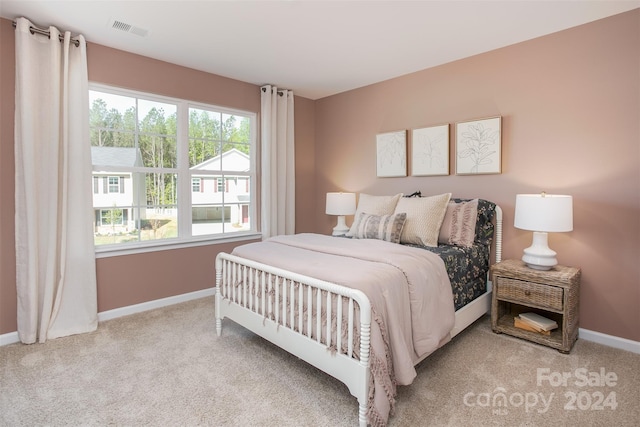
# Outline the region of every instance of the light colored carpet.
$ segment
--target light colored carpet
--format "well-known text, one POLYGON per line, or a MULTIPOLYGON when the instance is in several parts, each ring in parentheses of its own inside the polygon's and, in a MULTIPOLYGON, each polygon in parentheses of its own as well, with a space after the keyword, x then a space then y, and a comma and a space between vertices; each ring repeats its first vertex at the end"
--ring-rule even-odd
MULTIPOLYGON (((223 322, 223 336, 218 338, 214 332, 213 297, 209 297, 101 323, 96 332, 32 345, 14 344, 0 348, 0 426, 74 425, 102 426, 357 426, 357 403, 343 384, 279 349, 228 320, 223 322)), ((491 333, 489 317, 484 317, 417 366, 418 375, 412 385, 399 388, 395 413, 390 420, 390 426, 637 426, 640 419, 640 355, 578 340, 570 355, 514 338, 491 333), (538 369, 544 370, 553 381, 569 374, 565 385, 544 380, 538 385, 538 369), (584 375, 589 381, 581 387, 584 375), (608 383, 601 380, 601 369, 608 383)))

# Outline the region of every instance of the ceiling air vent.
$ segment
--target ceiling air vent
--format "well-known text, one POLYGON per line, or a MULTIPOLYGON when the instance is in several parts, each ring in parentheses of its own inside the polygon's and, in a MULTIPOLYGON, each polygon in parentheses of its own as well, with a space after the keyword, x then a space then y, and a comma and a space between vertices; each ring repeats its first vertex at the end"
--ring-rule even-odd
POLYGON ((142 37, 146 37, 149 32, 147 29, 141 28, 116 19, 110 19, 108 26, 113 29, 126 32, 137 35, 142 37))

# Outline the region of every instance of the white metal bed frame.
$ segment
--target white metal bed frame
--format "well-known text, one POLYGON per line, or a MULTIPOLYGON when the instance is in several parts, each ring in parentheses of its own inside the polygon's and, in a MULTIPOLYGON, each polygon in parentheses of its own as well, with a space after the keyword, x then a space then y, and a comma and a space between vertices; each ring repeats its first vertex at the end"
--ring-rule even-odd
MULTIPOLYGON (((359 403, 359 426, 367 427, 367 410, 369 387, 369 368, 371 311, 370 302, 363 292, 221 252, 216 259, 215 315, 217 336, 222 335, 222 318, 228 318, 344 383, 359 403), (346 322, 347 335, 343 336, 341 327, 337 327, 333 335, 337 349, 346 347, 346 351, 330 351, 332 335, 331 321, 322 326, 321 317, 330 318, 334 308, 338 326, 346 322), (356 320, 359 324, 360 337, 359 360, 354 357, 354 328, 356 320), (357 315, 356 305, 360 308, 357 315)), ((450 333, 452 338, 490 310, 492 284, 488 275, 486 293, 455 312, 455 326, 450 333)), ((494 246, 495 262, 500 262, 502 254, 502 211, 498 205, 495 210, 494 246)), ((415 363, 422 361, 426 356, 415 363)))

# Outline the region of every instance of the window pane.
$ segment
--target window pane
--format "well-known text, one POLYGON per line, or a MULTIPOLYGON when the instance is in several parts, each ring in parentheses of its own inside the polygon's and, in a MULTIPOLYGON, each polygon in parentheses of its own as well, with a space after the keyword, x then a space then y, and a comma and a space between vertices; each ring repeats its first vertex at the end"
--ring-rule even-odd
POLYGON ((256 174, 252 169, 251 157, 255 142, 252 132, 255 117, 252 113, 236 114, 230 110, 218 111, 216 106, 191 108, 188 101, 135 93, 123 89, 104 89, 90 90, 90 140, 93 169, 92 186, 94 198, 94 232, 97 245, 150 241, 206 235, 214 235, 256 230, 249 215, 255 209, 250 181, 256 174), (191 216, 191 233, 187 229, 184 236, 178 234, 178 215, 191 216), (178 191, 190 192, 190 196, 183 199, 192 203, 178 206, 178 191), (185 153, 187 165, 178 163, 178 153, 185 153), (177 131, 179 126, 187 126, 184 134, 177 131))
POLYGON ((206 166, 205 163, 209 160, 216 157, 220 152, 220 141, 214 141, 198 138, 198 139, 189 139, 189 167, 196 167, 200 168, 204 167, 208 170, 212 170, 210 166, 206 166))
POLYGON ((250 215, 251 209, 250 179, 246 176, 234 176, 226 175, 222 177, 203 176, 201 180, 202 184, 201 191, 192 193, 192 235, 200 235, 249 231, 253 228, 250 215))
POLYGON ((137 231, 135 225, 135 221, 133 221, 135 208, 131 206, 113 206, 111 207, 100 207, 94 208, 94 241, 96 246, 100 245, 126 243, 134 241, 138 241, 137 231))
POLYGON ((142 99, 139 99, 138 103, 140 132, 161 135, 177 136, 176 126, 177 106, 173 104, 164 103, 142 99))
POLYGON ((141 210, 140 227, 140 240, 144 241, 149 240, 166 239, 178 237, 177 226, 177 206, 173 205, 166 205, 162 206, 148 206, 141 210))
MULTIPOLYGON (((99 128, 111 130, 135 132, 136 127, 136 99, 132 97, 118 95, 94 91, 89 91, 90 111, 90 126, 93 128, 99 128)), ((104 140, 102 144, 92 144, 99 146, 103 145, 110 146, 119 144, 110 144, 108 140, 104 140)))
POLYGON ((173 205, 177 204, 177 193, 178 183, 176 174, 160 173, 149 173, 145 175, 145 193, 146 197, 145 201, 140 203, 150 206, 167 205, 173 205))
POLYGON ((121 207, 130 206, 135 203, 132 197, 134 186, 134 179, 132 173, 123 171, 114 176, 114 172, 104 173, 94 172, 94 182, 93 205, 95 209, 111 209, 121 207))
POLYGON ((94 170, 98 169, 102 166, 121 167, 128 168, 142 166, 142 158, 139 150, 132 147, 104 147, 92 146, 91 151, 92 163, 94 170))
POLYGON ((147 167, 162 168, 177 168, 177 142, 175 137, 171 137, 152 134, 140 134, 140 150, 143 166, 147 167))
POLYGON ((250 171, 251 165, 248 145, 243 144, 225 144, 225 150, 220 160, 220 169, 224 171, 231 171, 246 172, 250 171))
POLYGON ((199 165, 216 156, 220 153, 221 135, 220 113, 198 109, 190 108, 189 111, 189 167, 199 165))
POLYGON ((221 117, 220 113, 216 112, 193 108, 189 108, 189 138, 202 138, 212 140, 220 140, 221 136, 220 131, 221 127, 220 123, 221 117))
POLYGON ((215 234, 224 233, 225 234, 250 230, 249 204, 235 203, 227 203, 224 205, 193 205, 192 210, 192 236, 215 234))

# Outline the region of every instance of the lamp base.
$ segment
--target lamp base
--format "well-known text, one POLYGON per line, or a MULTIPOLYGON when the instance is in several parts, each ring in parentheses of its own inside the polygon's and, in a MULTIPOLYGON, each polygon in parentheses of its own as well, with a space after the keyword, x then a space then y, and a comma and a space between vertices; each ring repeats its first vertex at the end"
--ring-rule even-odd
POLYGON ((336 226, 333 229, 332 235, 335 236, 342 236, 347 234, 347 233, 350 229, 346 224, 346 220, 344 215, 342 215, 337 217, 338 221, 336 226))
POLYGON ((548 234, 545 232, 534 232, 532 245, 524 250, 524 254, 522 260, 530 268, 538 270, 549 270, 557 265, 556 252, 548 247, 548 234))

